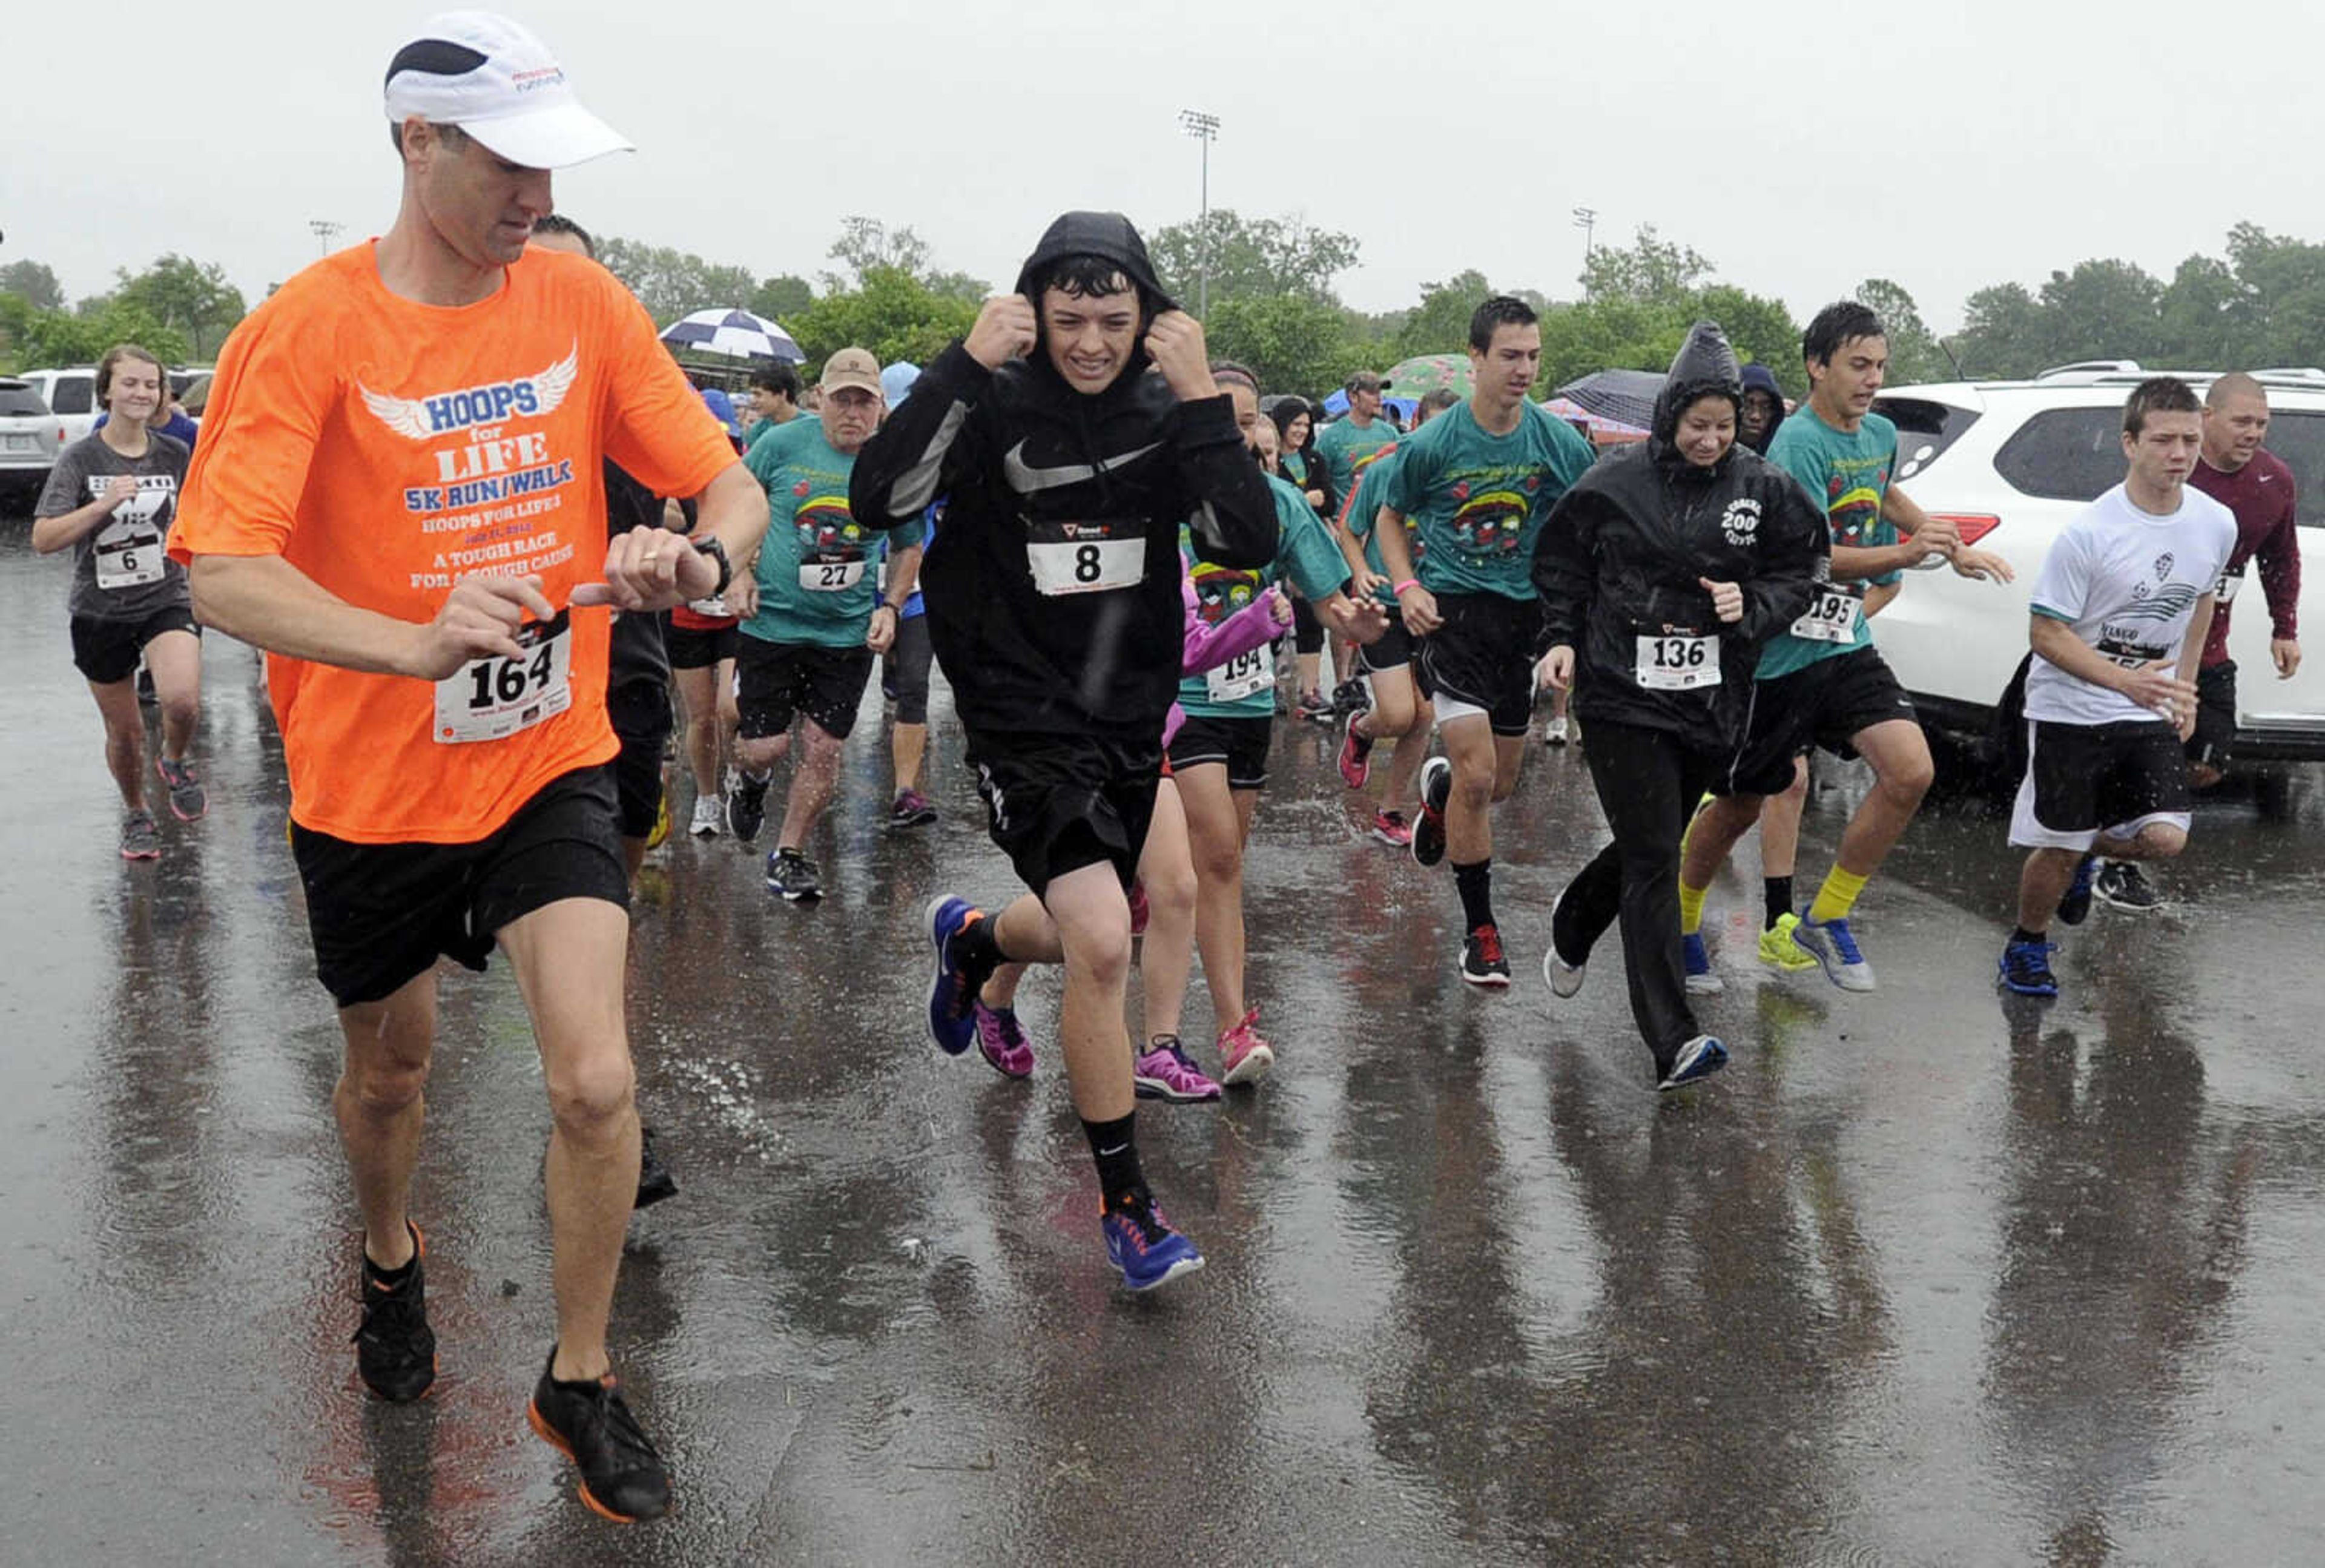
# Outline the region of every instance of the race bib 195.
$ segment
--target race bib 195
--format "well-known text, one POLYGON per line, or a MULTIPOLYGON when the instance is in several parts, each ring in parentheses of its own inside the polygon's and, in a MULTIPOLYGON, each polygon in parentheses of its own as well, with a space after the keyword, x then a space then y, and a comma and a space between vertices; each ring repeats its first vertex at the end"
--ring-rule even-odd
POLYGON ((525 651, 522 658, 493 656, 475 660, 435 685, 435 738, 439 743, 454 744, 494 740, 518 733, 565 710, 571 704, 570 613, 561 609, 552 620, 527 622, 514 636, 525 651))
POLYGON ((1856 585, 1828 583, 1817 584, 1808 608, 1789 628, 1792 636, 1804 639, 1846 645, 1856 641, 1863 590, 1856 585))

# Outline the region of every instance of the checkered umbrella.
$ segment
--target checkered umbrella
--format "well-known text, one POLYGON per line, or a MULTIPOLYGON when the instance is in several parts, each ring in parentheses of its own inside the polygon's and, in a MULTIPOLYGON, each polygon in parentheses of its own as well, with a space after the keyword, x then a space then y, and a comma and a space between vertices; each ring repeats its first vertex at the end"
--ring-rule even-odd
POLYGON ((799 364, 807 357, 792 336, 776 322, 740 309, 710 309, 691 313, 662 331, 661 339, 673 347, 742 358, 773 358, 799 364))

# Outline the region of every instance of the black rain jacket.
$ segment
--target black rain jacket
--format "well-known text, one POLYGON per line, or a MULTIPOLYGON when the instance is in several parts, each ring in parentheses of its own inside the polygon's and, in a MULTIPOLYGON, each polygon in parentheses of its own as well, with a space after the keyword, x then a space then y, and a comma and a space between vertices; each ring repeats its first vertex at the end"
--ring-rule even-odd
POLYGON ((1829 568, 1829 541, 1822 510, 1792 477, 1738 442, 1710 469, 1690 464, 1672 442, 1681 412, 1708 394, 1741 403, 1741 377, 1737 357, 1717 324, 1698 321, 1676 357, 1656 405, 1650 439, 1604 457, 1555 504, 1535 558, 1533 579, 1542 597, 1549 646, 1571 645, 1577 652, 1575 711, 1582 723, 1614 722, 1677 733, 1705 750, 1730 750, 1741 738, 1759 645, 1802 615, 1829 568), (1691 691, 1644 690, 1636 680, 1641 636, 1715 634, 1720 637, 1720 682, 1691 691), (1745 615, 1733 626, 1718 621, 1703 580, 1739 583, 1745 615))
MULTIPOLYGON (((1198 557, 1225 566, 1255 570, 1274 559, 1279 526, 1265 475, 1246 451, 1227 396, 1181 403, 1144 356, 1143 340, 1129 366, 1100 394, 1079 394, 1055 372, 1042 344, 1029 357, 988 372, 957 340, 926 367, 907 399, 857 456, 850 489, 853 515, 875 529, 916 518, 940 495, 950 501, 920 573, 931 638, 966 728, 987 733, 1093 734, 1156 745, 1181 677, 1181 524, 1187 524, 1198 557), (1090 528, 1111 526, 1113 538, 1143 536, 1144 578, 1133 588, 1046 594, 1037 589, 1029 545, 1091 537, 1090 528)), ((1069 213, 1051 226, 1022 272, 1017 287, 1028 295, 1045 264, 1065 255, 1091 254, 1117 263, 1137 285, 1146 317, 1171 308, 1135 227, 1118 214, 1069 213)))

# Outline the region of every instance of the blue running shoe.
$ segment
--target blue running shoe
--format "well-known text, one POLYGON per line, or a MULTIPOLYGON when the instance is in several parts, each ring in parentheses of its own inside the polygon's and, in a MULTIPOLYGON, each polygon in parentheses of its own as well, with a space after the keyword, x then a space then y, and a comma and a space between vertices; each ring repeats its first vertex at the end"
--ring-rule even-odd
POLYGON ((977 1039, 977 1028, 973 1005, 987 974, 972 974, 954 949, 960 935, 986 915, 962 898, 942 894, 929 903, 926 913, 934 957, 933 975, 928 1001, 927 1018, 930 1037, 945 1053, 957 1056, 966 1052, 977 1039))
POLYGON ((1194 1244, 1170 1226, 1153 1199, 1143 1193, 1103 1214, 1102 1227, 1110 1262, 1120 1271, 1125 1287, 1133 1292, 1150 1291, 1178 1276, 1200 1270, 1205 1261, 1194 1244))
POLYGON ((2099 864, 2097 856, 2086 854, 2079 863, 2070 885, 2058 905, 2057 915, 2062 924, 2076 927, 2085 921, 2092 905, 2095 884, 2099 864))
POLYGON ((1682 949, 1685 970, 1685 991, 1691 995, 1719 995, 1724 989, 1723 981, 1713 969, 1701 933, 1697 932, 1682 934, 1682 949))
POLYGON ((1877 988, 1874 971, 1860 951, 1845 917, 1822 923, 1810 920, 1804 910, 1793 932, 1794 944, 1819 962, 1829 981, 1843 990, 1868 993, 1877 988))
POLYGON ((1656 1086, 1659 1092, 1672 1090, 1709 1077, 1723 1069, 1728 1064, 1728 1053, 1722 1042, 1709 1035, 1700 1035, 1690 1040, 1680 1048, 1670 1068, 1656 1086))
POLYGON ((2054 997, 2059 994, 2058 982, 2049 965, 2049 955, 2057 950, 2056 945, 2044 942, 2012 941, 2006 944, 1998 964, 2000 984, 2014 993, 2029 997, 2054 997))

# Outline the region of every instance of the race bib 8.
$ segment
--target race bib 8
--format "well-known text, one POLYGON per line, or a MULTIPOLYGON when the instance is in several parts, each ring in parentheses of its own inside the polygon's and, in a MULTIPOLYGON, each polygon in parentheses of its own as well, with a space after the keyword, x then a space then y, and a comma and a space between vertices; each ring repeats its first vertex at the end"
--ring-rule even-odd
POLYGON ((1862 601, 1861 586, 1824 583, 1817 585, 1807 610, 1790 626, 1791 635, 1803 639, 1845 645, 1855 642, 1862 601))
POLYGON ((159 496, 150 492, 125 504, 97 536, 93 550, 96 581, 101 589, 118 590, 153 584, 163 579, 165 561, 162 533, 153 524, 153 504, 139 507, 137 503, 150 499, 158 504, 159 496))
POLYGON ((1144 582, 1145 574, 1145 528, 1139 520, 1123 519, 1092 522, 1027 521, 1027 560, 1037 592, 1051 597, 1134 588, 1144 582))
POLYGON ((1272 645, 1264 645, 1238 655, 1227 663, 1206 672, 1207 696, 1211 702, 1222 704, 1233 703, 1267 690, 1274 684, 1274 654, 1272 645))
POLYGON ((1720 679, 1719 639, 1715 636, 1701 636, 1685 632, 1668 632, 1659 635, 1644 634, 1637 636, 1635 677, 1641 689, 1658 691, 1686 691, 1717 684, 1720 679))
POLYGON ((561 609, 551 621, 525 623, 514 636, 525 651, 522 658, 490 656, 475 660, 435 684, 435 738, 444 745, 501 739, 542 722, 570 707, 570 614, 561 609))
POLYGON ((803 590, 813 592, 835 592, 855 587, 863 578, 866 563, 861 557, 845 560, 803 561, 799 569, 799 584, 803 590))

